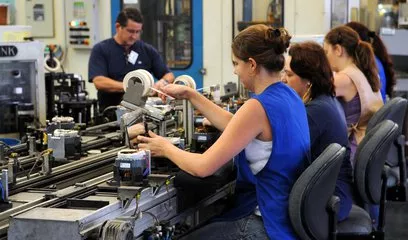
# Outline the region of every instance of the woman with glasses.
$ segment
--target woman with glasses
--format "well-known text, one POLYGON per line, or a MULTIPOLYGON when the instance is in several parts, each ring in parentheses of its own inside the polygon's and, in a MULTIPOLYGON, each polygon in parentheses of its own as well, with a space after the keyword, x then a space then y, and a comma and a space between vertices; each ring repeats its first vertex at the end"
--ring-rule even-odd
POLYGON ((132 8, 125 8, 118 16, 115 23, 116 33, 113 38, 106 39, 95 45, 92 50, 88 67, 89 81, 93 82, 98 91, 98 98, 100 110, 103 111, 106 107, 111 106, 119 105, 122 99, 124 92, 122 81, 126 74, 131 71, 139 69, 143 69, 152 73, 156 79, 161 79, 155 84, 155 88, 160 88, 169 83, 173 82, 175 76, 170 71, 156 49, 152 46, 142 41, 141 38, 143 23, 143 18, 139 10, 132 8))

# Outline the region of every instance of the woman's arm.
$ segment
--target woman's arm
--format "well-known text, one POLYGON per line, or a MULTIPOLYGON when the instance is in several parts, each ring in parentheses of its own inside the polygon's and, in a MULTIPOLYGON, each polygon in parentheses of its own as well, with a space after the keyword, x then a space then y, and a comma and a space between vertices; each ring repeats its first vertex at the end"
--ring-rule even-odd
POLYGON ((251 99, 245 103, 233 117, 218 140, 203 154, 190 153, 179 149, 168 142, 163 138, 158 136, 151 132, 150 133, 151 138, 140 136, 137 139, 142 143, 138 145, 140 149, 150 149, 153 156, 164 156, 172 161, 183 170, 195 176, 204 177, 209 176, 229 161, 248 145, 251 141, 259 135, 264 135, 263 133, 268 131, 270 132, 265 134, 271 138, 270 131, 270 126, 265 112, 261 104, 256 99, 251 99))
POLYGON ((188 99, 191 102, 195 109, 197 109, 204 117, 208 119, 214 127, 221 131, 225 131, 224 130, 232 118, 233 114, 223 109, 209 100, 205 97, 198 93, 199 92, 194 91, 188 99))
POLYGON ((178 99, 186 99, 190 101, 194 107, 196 109, 202 113, 213 125, 215 127, 221 131, 224 130, 231 119, 233 114, 223 109, 212 102, 203 96, 195 90, 185 86, 173 84, 169 84, 163 88, 164 92, 178 99))
POLYGON ((343 97, 345 101, 349 101, 356 95, 357 91, 357 90, 354 84, 350 78, 350 77, 343 73, 338 73, 334 75, 334 82, 336 94, 337 97, 343 97))

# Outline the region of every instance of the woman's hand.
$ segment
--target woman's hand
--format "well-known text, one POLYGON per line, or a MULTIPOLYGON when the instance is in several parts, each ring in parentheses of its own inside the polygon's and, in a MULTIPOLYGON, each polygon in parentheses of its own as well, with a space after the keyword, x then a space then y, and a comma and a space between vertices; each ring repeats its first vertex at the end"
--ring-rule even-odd
POLYGON ((151 131, 148 132, 148 133, 150 137, 140 136, 137 137, 138 143, 139 141, 138 147, 139 149, 144 150, 150 150, 151 152, 151 156, 160 157, 166 157, 166 151, 168 148, 173 146, 171 142, 164 138, 158 135, 157 135, 151 131))
POLYGON ((164 86, 162 90, 167 94, 177 99, 188 99, 193 90, 192 88, 183 85, 173 84, 169 84, 169 85, 164 86))
POLYGON ((143 123, 137 123, 139 124, 135 124, 127 128, 129 139, 133 139, 139 135, 144 134, 145 132, 145 128, 143 123))

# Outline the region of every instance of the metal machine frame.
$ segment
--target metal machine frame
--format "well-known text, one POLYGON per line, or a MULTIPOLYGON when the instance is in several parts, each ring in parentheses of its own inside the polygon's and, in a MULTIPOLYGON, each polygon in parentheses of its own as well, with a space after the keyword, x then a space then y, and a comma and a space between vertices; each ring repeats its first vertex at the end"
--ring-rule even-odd
POLYGON ((45 125, 46 121, 45 87, 44 76, 44 44, 38 41, 32 41, 30 42, 0 42, 0 46, 15 46, 17 49, 17 54, 14 56, 4 56, 0 57, 0 64, 4 62, 20 62, 35 61, 35 66, 36 76, 31 86, 35 86, 35 89, 31 89, 34 97, 32 100, 34 106, 35 114, 36 119, 38 119, 41 125, 45 125))

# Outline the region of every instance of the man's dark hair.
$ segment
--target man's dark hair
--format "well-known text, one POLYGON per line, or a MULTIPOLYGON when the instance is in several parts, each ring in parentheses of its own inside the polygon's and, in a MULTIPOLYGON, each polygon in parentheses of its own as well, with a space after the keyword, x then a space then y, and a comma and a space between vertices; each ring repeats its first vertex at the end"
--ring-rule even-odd
POLYGON ((127 23, 129 19, 138 23, 142 24, 143 22, 143 17, 139 10, 135 8, 126 8, 122 10, 117 17, 116 22, 120 24, 120 26, 125 27, 127 26, 127 23))

